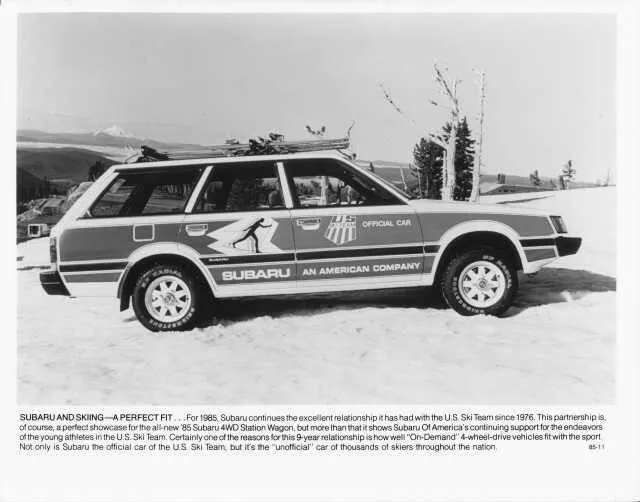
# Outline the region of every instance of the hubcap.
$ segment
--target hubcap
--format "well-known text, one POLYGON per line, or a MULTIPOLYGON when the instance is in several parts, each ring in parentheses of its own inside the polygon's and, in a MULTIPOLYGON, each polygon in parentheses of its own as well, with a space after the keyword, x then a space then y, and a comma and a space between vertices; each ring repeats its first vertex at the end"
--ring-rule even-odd
POLYGON ((491 262, 482 260, 474 262, 468 265, 460 275, 458 282, 458 288, 463 299, 469 304, 477 308, 487 308, 496 304, 502 297, 506 289, 506 278, 503 272, 498 266, 491 262))
POLYGON ((169 275, 165 275, 157 278, 152 281, 145 293, 145 305, 147 310, 152 317, 160 322, 169 323, 178 321, 184 317, 189 311, 192 301, 190 291, 186 283, 181 279, 177 277, 169 275))

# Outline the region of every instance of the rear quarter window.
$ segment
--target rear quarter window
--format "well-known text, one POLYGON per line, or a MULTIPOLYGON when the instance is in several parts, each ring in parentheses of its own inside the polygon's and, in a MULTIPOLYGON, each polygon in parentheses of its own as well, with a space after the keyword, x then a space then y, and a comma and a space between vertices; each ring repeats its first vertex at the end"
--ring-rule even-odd
POLYGON ((95 218, 169 214, 182 213, 202 171, 200 168, 165 171, 129 172, 120 173, 107 189, 96 199, 89 212, 90 216, 95 218))

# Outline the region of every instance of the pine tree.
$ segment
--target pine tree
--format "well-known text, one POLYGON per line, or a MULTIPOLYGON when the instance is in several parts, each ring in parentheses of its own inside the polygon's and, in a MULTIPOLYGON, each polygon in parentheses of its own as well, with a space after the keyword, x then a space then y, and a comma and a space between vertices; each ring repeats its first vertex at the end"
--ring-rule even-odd
POLYGON ((90 166, 88 173, 88 180, 93 181, 97 180, 105 171, 106 167, 99 159, 94 164, 90 166))
POLYGON ((568 160, 566 164, 563 167, 558 177, 561 189, 565 190, 569 188, 569 182, 573 180, 575 176, 576 172, 572 165, 572 161, 568 160))
POLYGON ((411 167, 411 172, 419 181, 419 186, 415 188, 420 197, 425 197, 429 199, 441 199, 442 178, 443 149, 433 141, 423 138, 415 145, 413 153, 415 165, 411 167))
POLYGON ((563 166, 562 172, 561 174, 566 181, 573 181, 574 178, 577 171, 573 168, 571 160, 567 160, 569 161, 563 166))
MULTIPOLYGON (((475 140, 472 139, 472 134, 465 116, 459 123, 456 141, 456 154, 454 164, 456 175, 456 182, 454 190, 454 200, 468 200, 472 191, 474 157, 475 153, 475 140)), ((448 123, 444 126, 442 135, 444 142, 448 142, 452 124, 448 123)))
MULTIPOLYGON (((414 148, 414 156, 415 166, 411 170, 413 175, 420 180, 422 185, 419 189, 419 193, 426 194, 426 198, 433 199, 440 199, 442 187, 442 167, 444 159, 444 149, 432 140, 421 138, 414 148)), ((456 156, 454 164, 456 175, 456 181, 454 191, 454 200, 468 200, 471 193, 473 178, 473 167, 475 151, 475 141, 472 137, 466 116, 459 124, 456 142, 456 156)), ((443 128, 441 139, 443 143, 447 143, 451 129, 451 124, 447 123, 443 128)))
POLYGON ((535 186, 540 186, 541 182, 541 180, 537 169, 530 174, 529 178, 531 183, 535 186))

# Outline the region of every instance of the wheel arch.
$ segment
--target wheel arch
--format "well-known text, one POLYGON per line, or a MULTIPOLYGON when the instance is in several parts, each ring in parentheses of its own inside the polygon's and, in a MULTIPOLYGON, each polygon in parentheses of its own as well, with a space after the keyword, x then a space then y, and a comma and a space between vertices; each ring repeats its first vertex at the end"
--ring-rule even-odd
POLYGON ((194 274, 203 287, 215 296, 217 287, 208 271, 200 260, 197 252, 188 246, 179 246, 170 243, 164 244, 159 243, 146 246, 138 249, 129 257, 127 266, 118 282, 117 297, 120 301, 120 311, 126 310, 129 306, 135 283, 140 274, 154 264, 173 264, 182 266, 194 274))
POLYGON ((442 272, 451 258, 461 250, 467 250, 483 246, 491 246, 505 251, 517 270, 522 270, 526 260, 523 250, 519 242, 519 235, 514 229, 502 223, 493 221, 477 221, 467 222, 454 226, 445 233, 440 241, 440 251, 434 264, 434 283, 436 283, 442 272))

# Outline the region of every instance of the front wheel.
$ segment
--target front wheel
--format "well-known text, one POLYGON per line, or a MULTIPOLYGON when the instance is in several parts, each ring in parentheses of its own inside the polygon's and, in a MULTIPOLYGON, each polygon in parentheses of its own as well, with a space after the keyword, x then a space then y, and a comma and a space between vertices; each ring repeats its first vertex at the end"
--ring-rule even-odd
POLYGON ((467 252, 454 257, 447 266, 443 274, 441 284, 443 295, 448 305, 459 313, 468 316, 481 314, 490 315, 501 315, 510 307, 517 291, 518 283, 517 272, 511 263, 499 253, 490 249, 467 252))
POLYGON ((194 279, 180 267, 172 265, 157 265, 150 268, 141 275, 137 281, 133 293, 133 309, 139 321, 148 329, 152 331, 181 331, 190 329, 194 326, 200 298, 198 285, 194 279))

